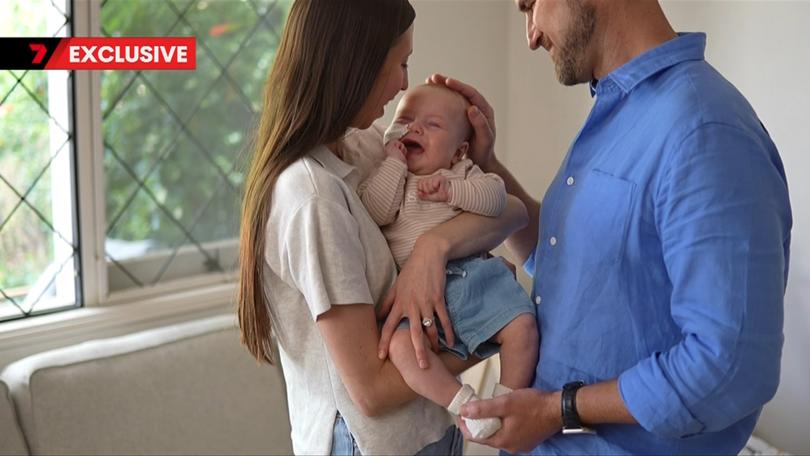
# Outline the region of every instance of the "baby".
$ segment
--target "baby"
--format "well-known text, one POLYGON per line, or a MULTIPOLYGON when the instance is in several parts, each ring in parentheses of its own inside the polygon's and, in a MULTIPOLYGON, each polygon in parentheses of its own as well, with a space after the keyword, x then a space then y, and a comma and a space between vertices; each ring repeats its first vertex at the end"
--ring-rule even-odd
MULTIPOLYGON (((398 105, 395 121, 386 133, 385 159, 379 167, 359 188, 361 198, 375 222, 380 225, 399 267, 405 264, 419 235, 465 211, 488 216, 498 216, 505 208, 507 196, 503 182, 498 175, 484 173, 465 156, 472 130, 465 113, 469 104, 463 96, 443 86, 426 84, 407 91, 398 105)), ((448 263, 445 297, 448 312, 457 341, 453 347, 447 346, 441 325, 437 325, 443 348, 465 359, 471 354, 484 359, 500 350, 502 367, 500 381, 495 387, 494 396, 529 386, 534 374, 538 348, 534 306, 502 260, 478 255, 448 263)), ((410 387, 419 394, 447 408, 452 413, 458 416, 461 405, 478 397, 472 387, 460 384, 431 351, 429 369, 420 369, 416 360, 407 321, 403 320, 391 341, 390 357, 410 387)), ((487 438, 502 426, 498 418, 464 419, 474 438, 487 438)), ((432 325, 435 319, 427 318, 415 324, 432 325)))

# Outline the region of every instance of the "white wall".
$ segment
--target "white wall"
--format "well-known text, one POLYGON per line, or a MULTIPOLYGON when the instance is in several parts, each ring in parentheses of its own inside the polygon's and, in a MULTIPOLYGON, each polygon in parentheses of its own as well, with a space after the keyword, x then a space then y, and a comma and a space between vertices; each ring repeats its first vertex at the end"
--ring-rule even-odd
MULTIPOLYGON (((504 41, 507 34, 506 27, 507 14, 512 12, 505 1, 487 0, 412 0, 416 15, 414 35, 414 51, 409 63, 410 86, 415 86, 423 83, 428 76, 434 73, 441 73, 473 84, 486 94, 497 112, 506 112, 507 87, 503 83, 508 61, 504 52, 504 41)), ((400 96, 387 105, 383 122, 390 123, 400 96)))
MULTIPOLYGON (((800 454, 810 454, 810 363, 807 354, 810 350, 810 197, 810 157, 806 154, 810 141, 810 97, 805 80, 810 72, 810 40, 804 31, 810 22, 810 1, 771 1, 664 0, 664 7, 674 27, 680 31, 704 31, 708 33, 707 59, 747 97, 770 132, 780 151, 789 181, 794 220, 790 277, 785 302, 785 344, 780 388, 774 400, 766 406, 756 432, 784 450, 800 454)), ((592 102, 586 85, 569 88, 558 85, 548 56, 544 51, 530 52, 525 45, 524 19, 509 0, 414 0, 417 16, 415 53, 412 62, 412 80, 416 81, 433 71, 444 71, 475 84, 489 99, 496 109, 498 130, 498 154, 532 194, 540 199, 554 175, 573 138, 587 116, 592 102)))

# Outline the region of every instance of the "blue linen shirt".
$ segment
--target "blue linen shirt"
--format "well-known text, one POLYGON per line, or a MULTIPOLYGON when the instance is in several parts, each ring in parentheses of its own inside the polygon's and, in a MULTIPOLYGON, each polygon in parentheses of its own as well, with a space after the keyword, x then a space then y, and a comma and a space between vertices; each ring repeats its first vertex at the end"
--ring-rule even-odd
POLYGON ((704 60, 705 34, 683 34, 639 56, 591 86, 594 106, 542 201, 538 245, 523 267, 535 278, 532 292, 542 340, 534 388, 558 391, 567 381, 599 382, 618 378, 621 397, 640 425, 598 425, 596 435, 556 435, 533 450, 532 454, 658 453, 675 454, 738 453, 752 431, 763 404, 773 396, 778 385, 782 343, 783 299, 787 277, 792 219, 783 164, 769 135, 744 97, 704 60))

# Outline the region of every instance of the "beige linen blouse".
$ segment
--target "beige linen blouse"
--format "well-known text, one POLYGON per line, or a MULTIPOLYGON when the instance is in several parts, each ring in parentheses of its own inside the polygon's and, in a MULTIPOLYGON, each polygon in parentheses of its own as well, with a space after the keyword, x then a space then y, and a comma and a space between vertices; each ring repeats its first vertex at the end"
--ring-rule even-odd
POLYGON ((335 305, 360 303, 379 304, 395 279, 396 267, 384 237, 356 194, 356 187, 382 159, 382 132, 377 126, 365 131, 351 130, 344 139, 344 162, 321 145, 280 174, 274 190, 267 228, 265 284, 280 350, 280 359, 285 376, 294 450, 296 454, 328 454, 331 449, 333 427, 337 411, 342 415, 363 454, 413 454, 432 442, 439 440, 452 423, 449 415, 443 408, 423 398, 419 398, 386 415, 370 418, 363 416, 351 400, 330 356, 316 323, 317 317, 335 305))

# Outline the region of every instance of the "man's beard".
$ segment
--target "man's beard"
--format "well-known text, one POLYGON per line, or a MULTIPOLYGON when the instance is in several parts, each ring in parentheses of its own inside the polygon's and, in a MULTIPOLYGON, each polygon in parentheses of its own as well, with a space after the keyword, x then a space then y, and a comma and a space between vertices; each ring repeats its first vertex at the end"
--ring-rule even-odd
POLYGON ((566 34, 563 46, 558 47, 557 57, 554 62, 557 77, 560 83, 567 86, 590 81, 589 77, 581 76, 583 63, 588 45, 592 37, 596 22, 596 14, 593 6, 583 4, 581 0, 569 0, 568 4, 571 9, 573 20, 572 18, 571 26, 566 34))

